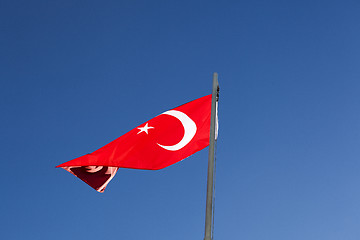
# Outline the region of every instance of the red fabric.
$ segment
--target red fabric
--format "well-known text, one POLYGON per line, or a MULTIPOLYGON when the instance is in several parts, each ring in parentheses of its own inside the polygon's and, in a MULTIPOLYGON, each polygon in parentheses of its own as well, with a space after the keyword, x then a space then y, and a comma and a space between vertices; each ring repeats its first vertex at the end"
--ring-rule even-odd
POLYGON ((63 167, 64 169, 73 174, 85 182, 90 186, 99 192, 104 192, 105 189, 107 185, 110 181, 115 175, 118 169, 117 167, 97 166, 83 166, 81 167, 63 167))
MULTIPOLYGON (((92 153, 83 156, 56 166, 61 167, 77 176, 96 189, 101 187, 102 191, 106 186, 111 175, 102 176, 102 180, 87 180, 89 175, 93 179, 94 174, 98 168, 96 166, 155 170, 164 168, 186 158, 209 145, 210 120, 211 110, 211 95, 208 95, 173 109, 178 114, 182 114, 183 118, 167 114, 161 114, 139 126, 92 153), (178 146, 181 141, 185 144, 179 149, 166 150, 166 146, 178 146), (87 170, 86 166, 94 166, 89 168, 96 170, 87 170), (106 181, 105 186, 100 186, 106 181)), ((115 171, 111 177, 117 172, 115 171)))

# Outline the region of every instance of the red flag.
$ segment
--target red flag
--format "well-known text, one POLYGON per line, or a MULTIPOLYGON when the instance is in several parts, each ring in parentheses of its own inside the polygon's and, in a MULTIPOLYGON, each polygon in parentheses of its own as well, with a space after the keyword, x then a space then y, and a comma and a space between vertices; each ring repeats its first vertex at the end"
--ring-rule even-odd
POLYGON ((188 157, 196 152, 201 150, 209 145, 211 105, 211 94, 203 97, 165 112, 144 123, 92 153, 83 156, 61 164, 56 167, 61 167, 70 172, 84 181, 99 192, 103 192, 107 184, 114 176, 119 168, 126 168, 156 170, 164 168, 188 157))

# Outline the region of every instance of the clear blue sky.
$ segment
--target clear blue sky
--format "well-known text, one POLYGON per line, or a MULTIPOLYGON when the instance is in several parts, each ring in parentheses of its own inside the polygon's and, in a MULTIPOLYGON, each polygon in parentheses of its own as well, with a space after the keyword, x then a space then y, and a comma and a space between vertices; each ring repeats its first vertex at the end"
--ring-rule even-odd
POLYGON ((360 1, 143 1, 67 1, 29 1, 5 0, 0 3, 0 118, 1 174, 0 221, 2 238, 11 240, 36 239, 62 240, 67 239, 147 239, 166 240, 203 239, 204 227, 206 177, 208 149, 204 150, 179 163, 159 171, 120 169, 104 193, 100 194, 75 177, 61 169, 55 169, 56 165, 93 151, 160 113, 194 99, 211 93, 212 72, 218 71, 220 86, 220 127, 217 157, 215 228, 215 239, 278 240, 359 240, 360 234, 360 1))

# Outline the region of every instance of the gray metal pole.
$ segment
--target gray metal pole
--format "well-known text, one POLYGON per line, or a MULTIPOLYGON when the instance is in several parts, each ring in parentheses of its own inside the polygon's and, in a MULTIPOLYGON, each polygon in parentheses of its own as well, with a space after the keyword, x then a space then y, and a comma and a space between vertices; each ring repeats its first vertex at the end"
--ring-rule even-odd
POLYGON ((204 240, 212 240, 211 232, 212 228, 212 222, 213 200, 213 190, 214 168, 214 162, 215 138, 216 112, 216 104, 218 100, 219 89, 218 78, 218 74, 215 72, 213 75, 212 103, 211 110, 210 136, 209 151, 208 165, 207 186, 206 208, 205 225, 205 235, 204 240))

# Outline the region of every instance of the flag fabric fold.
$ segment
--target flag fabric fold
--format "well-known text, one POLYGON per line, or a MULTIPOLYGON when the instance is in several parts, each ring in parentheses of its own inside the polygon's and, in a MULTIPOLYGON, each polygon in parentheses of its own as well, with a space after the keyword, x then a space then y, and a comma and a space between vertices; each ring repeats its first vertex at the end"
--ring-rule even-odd
POLYGON ((207 95, 163 113, 138 126, 120 137, 93 152, 66 162, 57 166, 66 170, 78 177, 99 192, 103 192, 109 182, 115 175, 119 168, 125 168, 155 170, 161 169, 180 161, 201 150, 209 145, 211 105, 211 95, 207 95))

